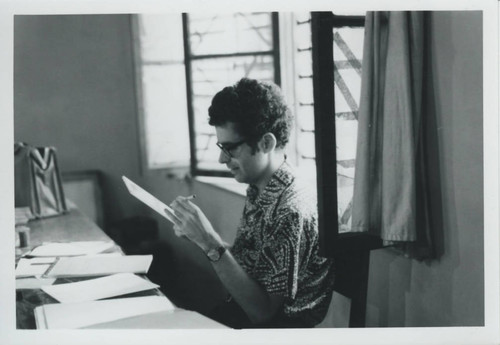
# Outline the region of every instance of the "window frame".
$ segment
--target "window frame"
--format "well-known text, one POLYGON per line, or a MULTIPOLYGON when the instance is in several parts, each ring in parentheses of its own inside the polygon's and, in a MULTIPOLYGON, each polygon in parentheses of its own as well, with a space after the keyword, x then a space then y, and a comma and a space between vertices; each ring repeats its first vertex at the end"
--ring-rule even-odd
POLYGON ((356 16, 336 15, 331 12, 311 12, 312 53, 313 65, 313 88, 314 110, 315 138, 317 185, 318 211, 318 223, 320 250, 323 256, 334 257, 339 248, 339 236, 338 213, 330 210, 338 210, 336 135, 336 118, 330 114, 335 114, 334 50, 333 29, 339 27, 357 27, 364 26, 365 16, 356 16))
POLYGON ((196 137, 194 112, 193 103, 192 61, 198 59, 211 59, 227 57, 253 56, 258 55, 269 55, 273 57, 274 77, 274 83, 281 87, 280 51, 279 22, 279 16, 278 12, 271 12, 271 16, 273 44, 273 49, 269 51, 237 53, 198 55, 192 55, 191 52, 189 38, 189 13, 182 13, 184 49, 184 59, 186 82, 187 103, 188 113, 189 138, 190 144, 190 168, 191 176, 233 177, 229 171, 223 171, 198 168, 198 162, 196 154, 196 137))

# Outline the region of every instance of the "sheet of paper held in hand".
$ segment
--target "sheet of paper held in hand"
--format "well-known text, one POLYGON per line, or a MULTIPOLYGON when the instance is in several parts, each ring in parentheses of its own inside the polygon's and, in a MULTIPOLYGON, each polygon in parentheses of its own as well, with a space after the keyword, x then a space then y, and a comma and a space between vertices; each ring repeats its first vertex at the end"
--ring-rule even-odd
POLYGON ((178 220, 173 210, 168 206, 162 202, 145 190, 136 184, 126 177, 122 175, 122 178, 129 191, 129 193, 163 216, 171 222, 175 224, 174 218, 178 220))

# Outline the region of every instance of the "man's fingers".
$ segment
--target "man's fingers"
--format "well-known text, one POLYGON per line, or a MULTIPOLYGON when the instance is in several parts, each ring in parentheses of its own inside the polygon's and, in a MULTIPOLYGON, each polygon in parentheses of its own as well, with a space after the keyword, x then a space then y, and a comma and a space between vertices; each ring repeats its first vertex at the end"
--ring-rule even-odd
POLYGON ((177 212, 181 213, 185 215, 189 214, 193 214, 197 211, 189 204, 189 201, 181 200, 182 201, 177 200, 172 203, 172 208, 177 212))
POLYGON ((179 237, 185 236, 185 234, 181 231, 179 226, 175 224, 173 228, 176 236, 179 237))
POLYGON ((170 220, 171 219, 174 223, 175 224, 180 224, 181 220, 177 214, 172 212, 172 211, 166 208, 165 207, 164 211, 170 220))
POLYGON ((188 211, 189 213, 194 214, 197 212, 198 208, 198 206, 190 201, 191 200, 187 198, 183 198, 185 199, 179 200, 179 205, 181 205, 185 208, 184 209, 188 211))

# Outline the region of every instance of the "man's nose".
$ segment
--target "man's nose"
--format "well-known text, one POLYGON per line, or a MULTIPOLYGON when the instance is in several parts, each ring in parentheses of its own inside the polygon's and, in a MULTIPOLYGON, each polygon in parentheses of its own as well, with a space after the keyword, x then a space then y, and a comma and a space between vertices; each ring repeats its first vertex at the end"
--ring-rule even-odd
POLYGON ((225 155, 224 151, 220 150, 220 152, 218 162, 222 164, 225 164, 230 161, 231 158, 226 154, 225 155))

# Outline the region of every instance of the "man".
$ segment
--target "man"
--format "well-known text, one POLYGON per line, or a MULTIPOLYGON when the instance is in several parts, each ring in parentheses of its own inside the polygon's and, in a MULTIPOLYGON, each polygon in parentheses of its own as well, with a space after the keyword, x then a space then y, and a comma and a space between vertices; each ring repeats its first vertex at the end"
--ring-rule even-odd
POLYGON ((330 302, 333 285, 333 272, 331 260, 318 256, 317 211, 315 194, 294 177, 292 169, 286 161, 285 147, 288 141, 292 123, 292 116, 277 86, 244 78, 233 86, 227 87, 215 95, 209 110, 209 124, 215 127, 220 153, 219 162, 227 166, 238 182, 249 184, 245 206, 234 244, 231 248, 225 244, 201 210, 186 197, 178 197, 171 205, 179 219, 174 228, 178 236, 185 236, 201 248, 207 255, 216 273, 230 295, 229 302, 219 307, 211 316, 234 327, 312 327, 323 320, 330 302))

